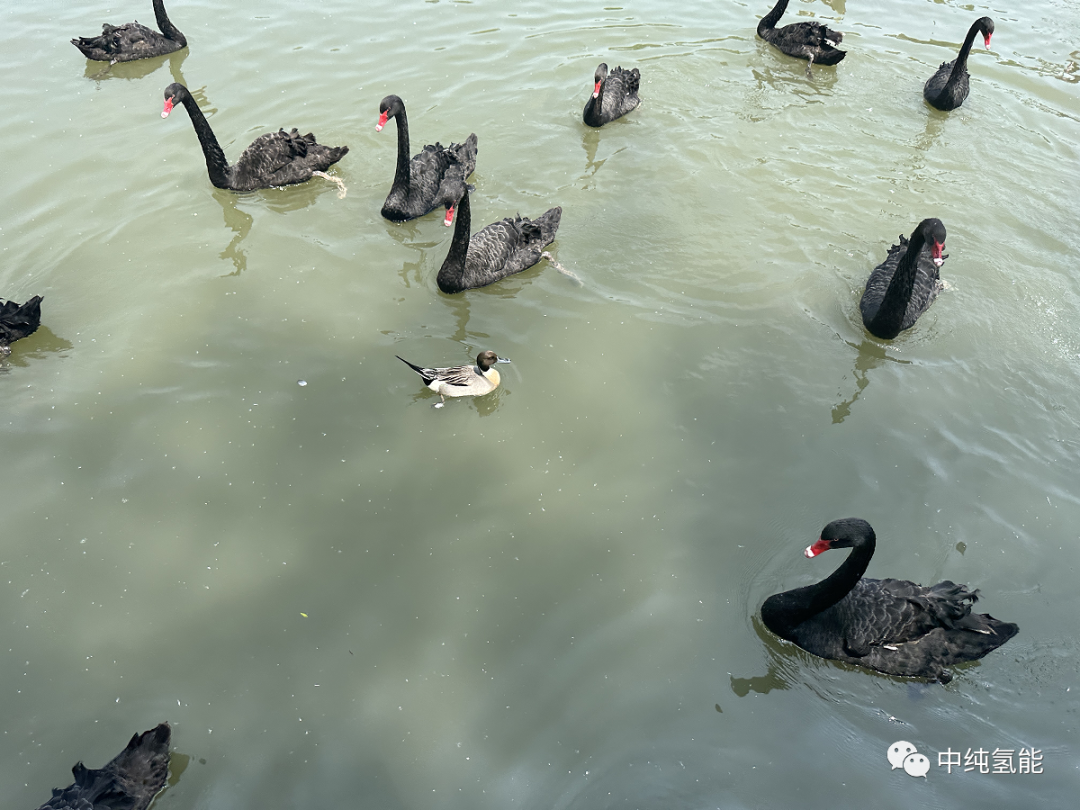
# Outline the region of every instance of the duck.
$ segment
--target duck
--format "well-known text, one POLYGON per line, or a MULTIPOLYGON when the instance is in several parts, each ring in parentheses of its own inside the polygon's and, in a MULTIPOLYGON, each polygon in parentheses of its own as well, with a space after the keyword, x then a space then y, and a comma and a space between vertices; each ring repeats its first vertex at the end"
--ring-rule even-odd
POLYGON ((913 231, 910 240, 901 235, 899 244, 890 247, 886 260, 876 267, 868 279, 860 303, 860 310, 865 327, 871 334, 883 339, 893 339, 902 331, 909 329, 930 306, 944 286, 939 277, 939 269, 947 257, 942 253, 947 230, 938 218, 926 218, 913 231))
POLYGON ((461 180, 449 185, 449 191, 440 197, 440 204, 447 205, 447 215, 444 224, 451 225, 450 207, 456 205, 458 213, 450 248, 437 276, 437 284, 442 292, 452 294, 486 286, 533 266, 543 258, 551 258, 543 249, 553 241, 561 219, 562 207, 551 208, 535 220, 518 216, 493 223, 470 236, 471 218, 468 187, 461 180))
POLYGON ((811 559, 830 549, 851 548, 851 552, 833 574, 816 584, 769 596, 761 607, 761 620, 772 633, 819 657, 850 663, 891 675, 916 678, 947 684, 953 677, 947 667, 980 659, 1007 642, 1018 633, 1018 625, 971 611, 979 592, 947 580, 929 587, 898 579, 873 579, 863 577, 876 548, 876 534, 868 522, 859 518, 843 518, 826 524, 817 541, 805 549, 804 555, 811 559))
POLYGON ((87 769, 80 761, 72 769, 75 782, 66 788, 55 788, 51 799, 40 806, 37 810, 145 810, 157 794, 164 788, 168 774, 171 729, 168 723, 161 723, 155 728, 133 736, 124 749, 101 769, 87 769))
POLYGON ((40 325, 41 316, 40 307, 43 296, 34 296, 20 306, 14 301, 0 299, 0 356, 7 356, 11 353, 10 344, 34 333, 40 325))
POLYGON ((812 78, 811 68, 814 64, 825 65, 836 65, 845 58, 846 52, 834 47, 843 40, 843 34, 832 30, 822 23, 809 21, 790 24, 778 29, 775 26, 786 10, 790 0, 779 0, 774 8, 760 20, 757 26, 757 35, 764 40, 788 55, 809 61, 805 72, 812 78))
POLYGON ((106 61, 112 64, 167 55, 188 46, 186 38, 172 23, 168 17, 162 0, 153 0, 154 13, 161 33, 135 22, 117 26, 104 24, 101 36, 85 38, 80 37, 70 40, 86 58, 97 61, 106 61))
POLYGON ((494 351, 486 350, 479 353, 476 358, 476 364, 442 368, 429 368, 416 365, 399 356, 395 356, 420 375, 425 386, 440 395, 441 401, 435 407, 441 407, 445 402, 445 397, 482 396, 492 392, 499 386, 501 380, 499 372, 493 366, 498 363, 510 363, 509 359, 499 357, 494 351))
MULTIPOLYGON (((452 143, 448 148, 438 143, 425 146, 422 151, 409 159, 410 144, 408 123, 404 102, 397 95, 388 95, 380 103, 380 116, 375 130, 380 132, 390 119, 396 119, 398 135, 397 165, 393 184, 381 211, 382 217, 395 222, 403 222, 423 216, 438 207, 444 184, 455 178, 463 182, 475 171, 478 138, 474 132, 461 144, 452 143)), ((452 208, 447 210, 451 222, 454 214, 452 208)))
POLYGON ((935 108, 944 111, 949 111, 961 106, 969 94, 969 74, 966 67, 968 57, 977 32, 983 34, 985 47, 989 49, 992 35, 995 29, 994 20, 989 17, 981 17, 971 25, 956 59, 950 62, 943 63, 924 85, 923 94, 926 101, 935 108))
POLYGON ((584 108, 583 115, 584 124, 594 127, 599 127, 627 114, 640 104, 638 93, 640 81, 640 73, 638 69, 626 70, 618 66, 610 72, 606 63, 601 63, 594 73, 594 89, 584 108))
POLYGON ((325 174, 325 170, 337 162, 348 153, 348 146, 328 147, 317 143, 314 134, 300 135, 297 129, 261 135, 242 154, 236 164, 230 166, 210 126, 195 100, 185 86, 179 83, 172 83, 164 91, 165 100, 161 118, 167 118, 177 103, 182 104, 187 111, 202 148, 211 182, 215 187, 241 192, 302 183, 316 176, 322 176, 343 186, 337 179, 325 174))

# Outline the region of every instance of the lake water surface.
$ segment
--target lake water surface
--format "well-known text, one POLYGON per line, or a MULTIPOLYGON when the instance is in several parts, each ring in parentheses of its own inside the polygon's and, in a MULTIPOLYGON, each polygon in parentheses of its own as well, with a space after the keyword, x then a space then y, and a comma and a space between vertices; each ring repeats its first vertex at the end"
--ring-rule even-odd
POLYGON ((169 9, 191 48, 168 57, 110 68, 84 59, 67 41, 134 18, 151 24, 150 0, 106 4, 45 1, 0 9, 5 200, 0 218, 0 297, 45 296, 43 327, 0 362, 0 456, 4 461, 0 562, 0 805, 36 808, 79 760, 99 768, 138 730, 173 724, 173 777, 158 810, 340 807, 404 809, 637 808, 1073 807, 1080 782, 1078 743, 1080 452, 1080 225, 1080 6, 1068 1, 793 0, 785 19, 821 19, 845 33, 846 62, 813 73, 754 37, 770 2, 320 2, 174 0, 169 9), (979 609, 1020 625, 1020 635, 945 686, 916 684, 815 658, 772 636, 755 617, 766 595, 822 579, 843 554, 807 562, 800 553, 832 518, 867 518, 880 539, 868 575, 980 587, 979 609), (401 225, 380 218, 396 161, 393 125, 376 134, 379 99, 393 92, 407 103, 414 147, 479 135, 472 225, 564 207, 553 255, 582 285, 545 263, 486 289, 448 297, 434 283, 451 238, 438 213, 401 225), (165 85, 189 85, 232 160, 260 133, 292 126, 351 151, 333 170, 349 189, 343 200, 328 181, 241 195, 213 188, 186 114, 159 118, 165 85), (948 289, 913 329, 891 342, 870 337, 857 314, 862 284, 893 243, 928 215, 945 222, 948 289), (494 395, 441 408, 395 354, 426 365, 464 364, 489 347, 513 360, 494 395), (991 49, 972 49, 970 99, 947 115, 925 105, 920 88, 982 14, 997 22, 991 49), (580 118, 598 62, 640 68, 642 105, 627 118, 593 131, 580 118), (939 768, 939 752, 1039 750, 1041 775, 939 768), (885 750, 903 738, 932 760, 925 780, 889 767, 885 750))

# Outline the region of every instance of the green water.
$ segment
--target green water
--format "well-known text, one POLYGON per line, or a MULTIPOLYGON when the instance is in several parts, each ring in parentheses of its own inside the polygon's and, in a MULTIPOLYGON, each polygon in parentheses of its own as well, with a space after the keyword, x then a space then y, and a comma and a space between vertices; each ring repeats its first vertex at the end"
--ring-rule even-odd
POLYGON ((0 219, 0 297, 45 296, 42 328, 0 363, 0 455, 5 461, 0 542, 0 789, 5 807, 37 807, 80 759, 97 768, 139 730, 173 724, 173 781, 155 808, 756 808, 1073 806, 1077 789, 1077 563, 1080 360, 1077 195, 1080 184, 1080 10, 1066 0, 793 2, 785 19, 822 19, 845 33, 846 62, 814 73, 754 38, 769 2, 592 4, 555 2, 243 3, 173 2, 169 11, 191 47, 170 57, 109 68, 85 60, 67 41, 134 18, 151 24, 150 2, 92 5, 46 2, 0 10, 5 201, 0 219), (945 686, 925 687, 816 659, 776 640, 753 618, 766 595, 821 579, 842 557, 801 557, 827 521, 851 514, 871 521, 880 541, 868 574, 931 583, 948 578, 982 589, 979 609, 1020 625, 1020 635, 945 686), (379 99, 392 92, 406 100, 414 147, 479 135, 472 225, 564 207, 553 255, 582 285, 545 263, 494 286, 451 298, 434 284, 451 235, 438 214, 398 226, 379 217, 395 166, 395 132, 375 133, 379 99), (333 170, 349 189, 343 200, 328 181, 243 195, 213 189, 186 114, 160 118, 164 87, 176 80, 190 86, 231 160, 261 132, 294 127, 351 151, 333 170), (862 284, 890 246, 928 215, 945 222, 948 291, 897 341, 870 338, 857 315, 862 284), (512 359, 494 395, 441 408, 395 354, 426 365, 462 364, 486 348, 512 359), (973 48, 969 101, 948 115, 927 108, 920 87, 984 13, 998 23, 991 49, 973 48), (598 62, 640 68, 642 105, 627 118, 593 131, 579 120, 598 62), (945 773, 937 753, 980 748, 1042 751, 1043 774, 945 773), (925 781, 891 769, 884 752, 897 739, 911 740, 934 763, 925 781))

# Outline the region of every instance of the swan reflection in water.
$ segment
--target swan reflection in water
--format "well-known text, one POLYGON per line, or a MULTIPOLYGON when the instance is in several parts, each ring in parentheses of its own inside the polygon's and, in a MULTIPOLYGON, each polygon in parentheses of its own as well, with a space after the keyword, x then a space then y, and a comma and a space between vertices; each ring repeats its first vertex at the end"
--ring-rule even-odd
POLYGON ((851 396, 832 408, 832 424, 840 424, 849 416, 853 405, 869 384, 869 370, 882 365, 887 361, 906 365, 912 362, 892 355, 888 352, 888 345, 877 342, 873 340, 866 339, 857 345, 848 341, 844 341, 857 352, 853 373, 856 384, 856 390, 851 396))

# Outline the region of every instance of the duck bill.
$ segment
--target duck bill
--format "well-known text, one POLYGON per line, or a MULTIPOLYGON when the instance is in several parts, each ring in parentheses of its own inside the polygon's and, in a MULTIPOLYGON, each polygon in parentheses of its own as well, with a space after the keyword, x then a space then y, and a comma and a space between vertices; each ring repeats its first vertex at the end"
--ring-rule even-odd
POLYGON ((942 253, 943 252, 944 244, 939 242, 935 242, 931 252, 934 265, 937 267, 941 267, 944 260, 942 253))
POLYGON ((383 129, 388 119, 388 111, 382 111, 376 126, 376 131, 379 132, 383 129))
POLYGON ((501 357, 497 357, 496 362, 497 363, 511 363, 511 359, 501 357))
POLYGON ((810 559, 831 548, 831 541, 820 539, 819 540, 804 550, 804 556, 810 559))
POLYGON ((164 106, 160 116, 163 118, 167 118, 173 109, 174 105, 174 98, 170 97, 165 99, 164 106))

